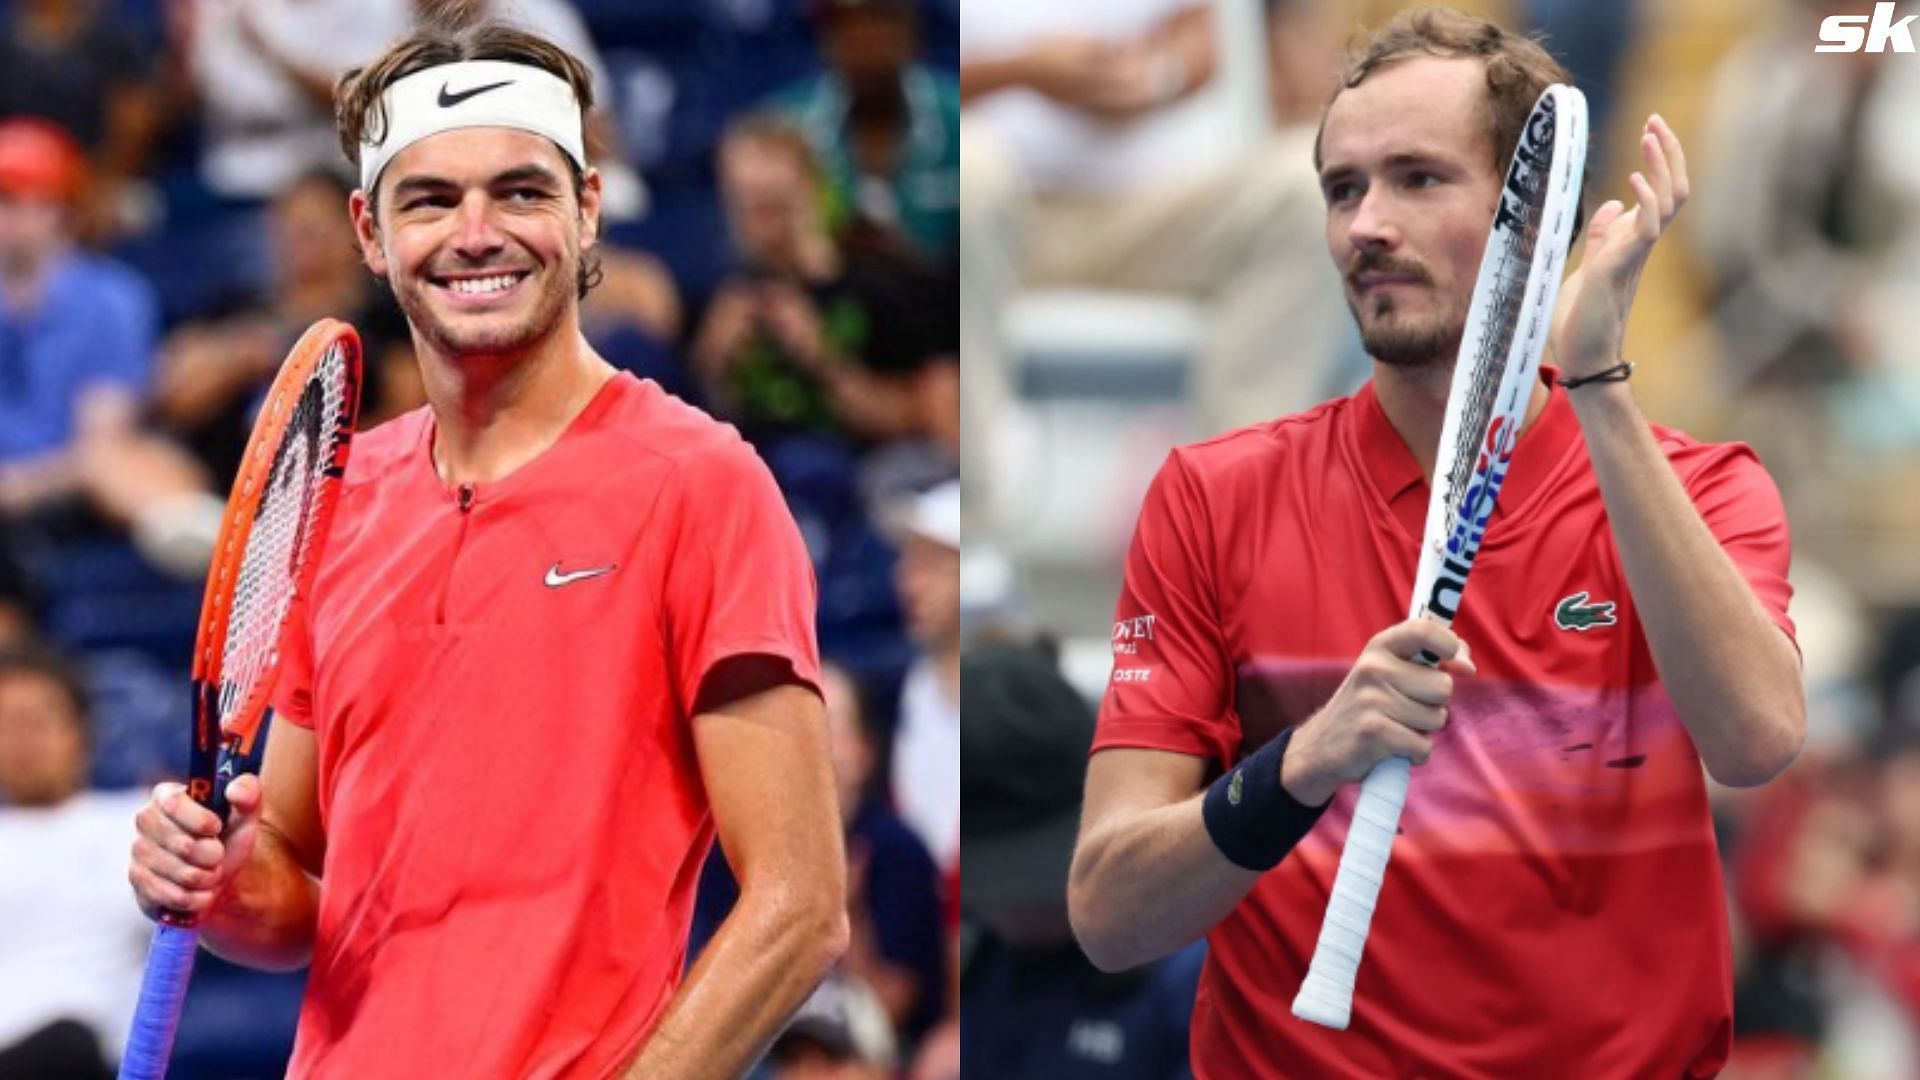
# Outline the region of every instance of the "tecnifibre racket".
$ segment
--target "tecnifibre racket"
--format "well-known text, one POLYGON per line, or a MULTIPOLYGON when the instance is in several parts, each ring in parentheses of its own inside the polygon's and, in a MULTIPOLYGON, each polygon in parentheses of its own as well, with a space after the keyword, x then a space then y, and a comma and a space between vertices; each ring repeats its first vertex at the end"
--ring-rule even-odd
MULTIPOLYGON (((280 635, 291 603, 310 584, 338 494, 358 413, 362 346, 353 328, 337 320, 321 320, 306 331, 284 362, 265 398, 228 500, 209 573, 192 662, 193 729, 187 788, 189 796, 226 818, 228 810, 225 793, 238 759, 250 753, 278 672, 280 635)), ((165 1074, 197 949, 196 918, 185 912, 165 911, 156 926, 135 1016, 119 1074, 121 1080, 161 1080, 165 1074)))
MULTIPOLYGON (((1546 344, 1577 213, 1587 138, 1587 112, 1582 93, 1558 83, 1541 94, 1523 130, 1510 165, 1484 253, 1451 385, 1409 615, 1451 624, 1505 477, 1546 344)), ((1292 1008, 1295 1016, 1342 1031, 1349 1023, 1355 981, 1408 787, 1411 763, 1397 755, 1377 763, 1363 782, 1310 968, 1292 1008)))

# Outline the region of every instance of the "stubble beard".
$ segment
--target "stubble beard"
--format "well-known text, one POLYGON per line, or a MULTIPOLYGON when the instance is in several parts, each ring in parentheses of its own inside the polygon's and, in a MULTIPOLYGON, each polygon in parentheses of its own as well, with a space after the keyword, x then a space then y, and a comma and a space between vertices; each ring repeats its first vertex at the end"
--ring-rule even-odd
POLYGON ((483 325, 457 325, 441 317, 427 291, 436 287, 418 279, 410 288, 395 290, 396 299, 409 321, 426 342, 444 355, 456 357, 465 355, 498 356, 522 352, 551 334, 563 316, 577 276, 577 258, 571 257, 545 275, 540 290, 532 310, 521 320, 503 324, 489 318, 483 325))
POLYGON ((1408 371, 1451 365, 1457 353, 1464 330, 1464 319, 1418 318, 1397 313, 1391 296, 1383 296, 1374 300, 1373 319, 1364 318, 1358 304, 1350 299, 1349 305, 1359 328, 1364 349, 1373 360, 1390 367, 1408 371))

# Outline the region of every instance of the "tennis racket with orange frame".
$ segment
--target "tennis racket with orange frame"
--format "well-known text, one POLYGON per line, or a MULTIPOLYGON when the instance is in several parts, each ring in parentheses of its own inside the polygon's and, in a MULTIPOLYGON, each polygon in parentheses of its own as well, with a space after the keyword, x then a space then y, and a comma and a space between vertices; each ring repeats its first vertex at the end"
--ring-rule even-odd
MULTIPOLYGON (((187 781, 189 797, 227 818, 226 791, 239 761, 250 755, 279 670, 281 635, 294 598, 310 586, 337 500, 358 415, 362 360, 359 335, 347 323, 325 318, 306 330, 283 364, 260 409, 228 501, 210 567, 192 662, 192 744, 187 781)), ((197 919, 189 912, 162 911, 155 930, 135 1016, 119 1073, 121 1080, 160 1080, 164 1078, 198 947, 197 919)))

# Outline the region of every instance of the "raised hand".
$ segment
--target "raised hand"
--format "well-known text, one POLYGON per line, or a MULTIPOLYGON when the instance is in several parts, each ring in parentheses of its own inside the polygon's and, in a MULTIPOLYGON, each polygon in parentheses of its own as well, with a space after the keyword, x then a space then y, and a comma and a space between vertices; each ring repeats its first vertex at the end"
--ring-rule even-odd
POLYGON ((1620 362, 1627 320, 1642 270, 1655 244, 1688 198, 1690 187, 1683 150, 1676 134, 1661 116, 1655 113, 1648 120, 1639 143, 1645 167, 1628 178, 1637 205, 1628 210, 1620 200, 1610 200, 1597 209, 1588 225, 1580 264, 1562 285, 1551 339, 1553 360, 1566 378, 1595 374, 1620 362))

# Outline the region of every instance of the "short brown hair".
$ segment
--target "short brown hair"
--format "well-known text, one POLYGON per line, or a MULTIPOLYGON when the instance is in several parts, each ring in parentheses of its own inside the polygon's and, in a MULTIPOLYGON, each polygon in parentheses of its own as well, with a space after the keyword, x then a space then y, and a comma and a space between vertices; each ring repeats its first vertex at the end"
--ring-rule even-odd
MULTIPOLYGON (((1399 14, 1373 34, 1349 56, 1333 98, 1358 85, 1383 66, 1419 56, 1479 58, 1484 64, 1486 89, 1486 123, 1496 173, 1504 174, 1535 101, 1551 83, 1573 83, 1572 75, 1534 38, 1511 32, 1490 21, 1444 7, 1424 7, 1399 14)), ((1333 99, 1328 100, 1313 147, 1316 171, 1321 166, 1321 139, 1333 99)))
MULTIPOLYGON (((464 7, 443 4, 445 13, 428 18, 424 24, 365 66, 349 69, 335 82, 336 124, 341 149, 358 172, 362 142, 377 142, 385 133, 388 123, 384 94, 395 82, 425 69, 470 60, 494 60, 523 64, 552 73, 569 84, 579 104, 583 128, 594 101, 591 74, 581 60, 536 34, 498 21, 462 22, 464 7)), ((583 253, 578 293, 582 298, 602 277, 598 260, 592 253, 583 253)), ((577 199, 584 185, 583 173, 570 156, 565 156, 577 199)), ((368 191, 369 207, 378 210, 374 192, 368 191)))

